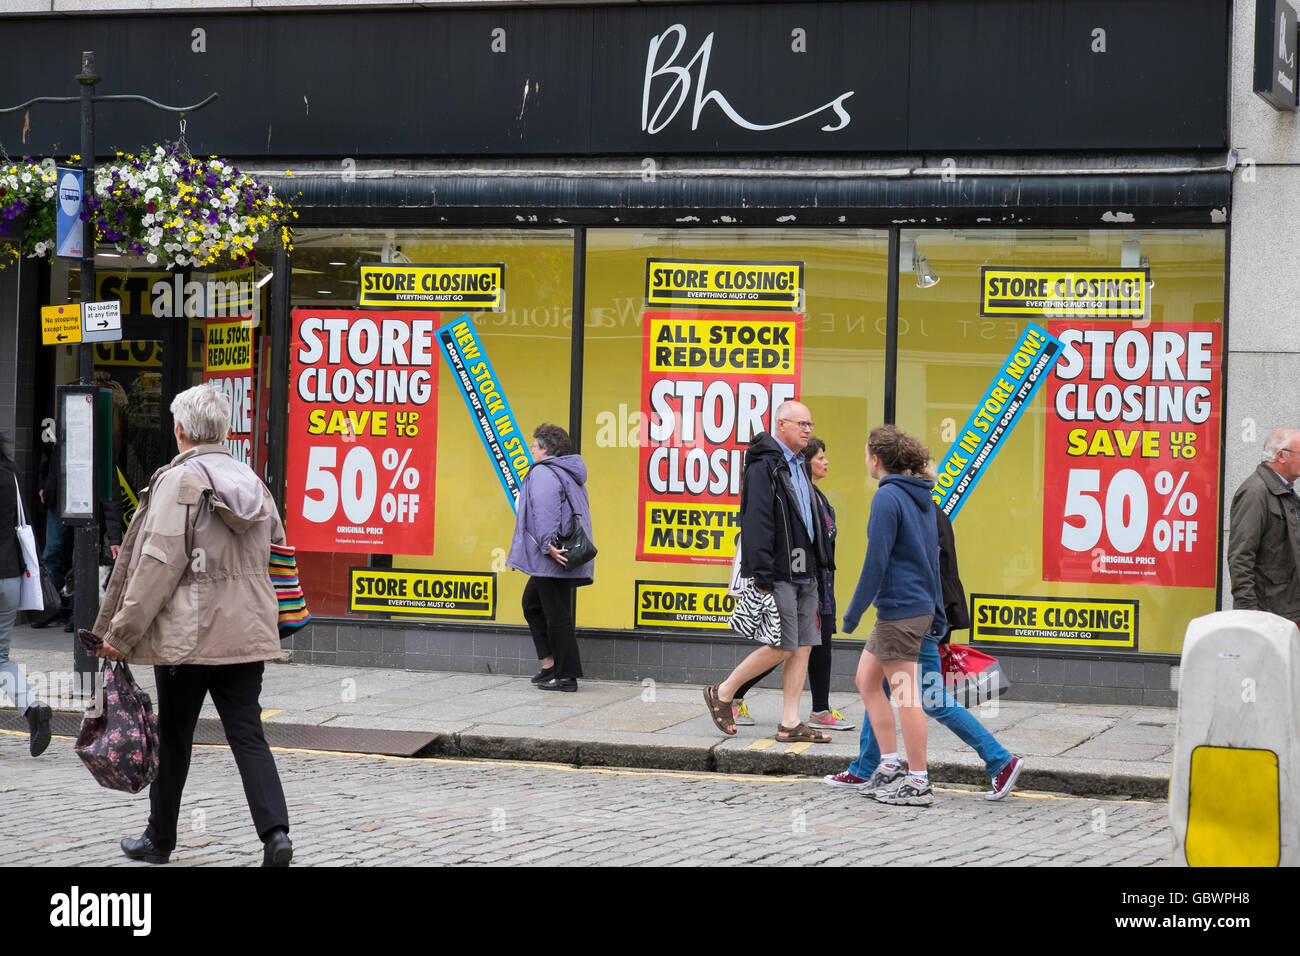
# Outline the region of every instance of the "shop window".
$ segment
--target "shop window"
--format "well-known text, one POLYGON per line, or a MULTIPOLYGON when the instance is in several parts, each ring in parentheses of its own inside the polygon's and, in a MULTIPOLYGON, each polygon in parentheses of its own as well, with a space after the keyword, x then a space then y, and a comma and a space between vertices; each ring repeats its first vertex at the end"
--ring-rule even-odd
POLYGON ((754 430, 771 430, 772 404, 790 396, 809 406, 832 465, 821 486, 838 515, 839 590, 847 601, 864 557, 867 502, 862 448, 869 428, 883 419, 883 374, 888 240, 884 231, 787 229, 711 230, 591 230, 587 242, 582 431, 596 542, 600 549, 594 585, 579 592, 578 624, 588 628, 667 630, 706 638, 727 631, 726 585, 733 561, 740 460, 754 430))
POLYGON ((901 427, 923 438, 939 460, 954 446, 960 457, 945 480, 957 490, 1011 406, 1028 372, 1013 362, 1017 344, 1031 325, 1065 341, 1068 347, 1025 411, 999 438, 996 454, 965 493, 953 522, 962 576, 977 619, 976 638, 1020 648, 1179 653, 1188 619, 1215 611, 1221 425, 1223 390, 1225 240, 1222 230, 1021 230, 904 230, 900 239, 912 269, 900 277, 897 417, 901 427), (968 431, 965 423, 983 407, 987 414, 968 431))
MULTIPOLYGON (((504 567, 515 523, 512 501, 450 362, 430 339, 430 332, 462 320, 455 341, 472 389, 495 420, 508 404, 514 418, 512 438, 525 448, 537 424, 569 425, 574 234, 570 230, 301 231, 296 238, 293 259, 293 326, 333 313, 350 323, 368 316, 396 350, 385 368, 409 377, 389 380, 403 399, 395 404, 362 401, 355 390, 354 353, 344 349, 335 363, 326 348, 314 362, 296 358, 290 374, 322 370, 306 384, 292 379, 286 509, 289 541, 304 552, 299 564, 309 606, 316 616, 372 616, 469 625, 485 622, 524 625, 520 605, 525 576, 504 567), (418 273, 412 296, 424 289, 463 289, 456 277, 472 266, 501 294, 475 302, 469 295, 431 307, 407 308, 403 299, 358 308, 361 277, 367 266, 434 266, 418 273), (350 568, 382 568, 366 597, 381 599, 361 605, 349 600, 350 568), (373 527, 396 547, 374 547, 365 542, 373 527), (304 496, 316 502, 312 521, 303 516, 304 496), (339 388, 354 397, 336 397, 339 388)), ((404 295, 405 269, 381 269, 394 296, 404 295)), ((505 447, 506 463, 519 447, 505 447)), ((382 352, 371 364, 386 366, 382 352)), ((328 331, 311 336, 327 343, 328 331)))

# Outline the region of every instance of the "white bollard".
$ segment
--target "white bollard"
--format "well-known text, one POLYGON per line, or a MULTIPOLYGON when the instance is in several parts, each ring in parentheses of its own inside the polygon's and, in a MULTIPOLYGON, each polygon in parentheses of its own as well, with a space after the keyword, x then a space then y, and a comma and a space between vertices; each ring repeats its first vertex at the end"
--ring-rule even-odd
POLYGON ((1300 864, 1300 632, 1294 623, 1271 613, 1239 610, 1209 614, 1188 623, 1180 671, 1178 715, 1170 793, 1170 816, 1174 837, 1174 864, 1188 866, 1271 866, 1300 864))

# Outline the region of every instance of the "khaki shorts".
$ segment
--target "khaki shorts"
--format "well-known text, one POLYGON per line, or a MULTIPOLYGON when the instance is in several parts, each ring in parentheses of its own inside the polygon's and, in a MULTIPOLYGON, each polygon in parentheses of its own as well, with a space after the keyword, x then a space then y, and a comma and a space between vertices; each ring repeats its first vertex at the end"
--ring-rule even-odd
POLYGON ((779 649, 785 651, 797 651, 800 646, 816 646, 821 644, 820 621, 818 614, 818 584, 814 581, 798 584, 786 581, 774 581, 773 592, 781 619, 782 631, 779 649))
POLYGON ((933 614, 914 617, 892 620, 878 620, 864 647, 880 661, 900 661, 917 662, 922 643, 934 620, 933 614))

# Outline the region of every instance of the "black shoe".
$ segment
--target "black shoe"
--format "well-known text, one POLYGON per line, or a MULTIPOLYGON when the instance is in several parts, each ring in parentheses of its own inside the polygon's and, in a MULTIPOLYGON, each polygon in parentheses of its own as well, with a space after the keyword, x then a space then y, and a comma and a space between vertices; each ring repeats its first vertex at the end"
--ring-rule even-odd
POLYGON ((74 629, 74 623, 70 618, 64 625, 63 630, 67 633, 72 633, 74 629))
POLYGON ((577 680, 573 678, 553 678, 553 679, 541 682, 536 685, 538 690, 548 691, 577 692, 577 680))
POLYGON ((552 679, 554 675, 554 666, 549 667, 545 667, 536 674, 530 680, 532 684, 539 684, 545 681, 552 679))
POLYGON ((128 858, 154 864, 166 864, 169 860, 170 850, 159 849, 147 832, 138 839, 126 838, 121 840, 120 845, 123 852, 128 858))
POLYGON ((51 709, 47 704, 38 703, 27 707, 26 714, 30 730, 29 750, 32 757, 40 756, 47 748, 51 740, 51 728, 50 723, 52 715, 51 709))
POLYGON ((286 831, 281 828, 277 828, 272 831, 264 842, 264 856, 263 867, 289 867, 293 854, 293 847, 286 831))

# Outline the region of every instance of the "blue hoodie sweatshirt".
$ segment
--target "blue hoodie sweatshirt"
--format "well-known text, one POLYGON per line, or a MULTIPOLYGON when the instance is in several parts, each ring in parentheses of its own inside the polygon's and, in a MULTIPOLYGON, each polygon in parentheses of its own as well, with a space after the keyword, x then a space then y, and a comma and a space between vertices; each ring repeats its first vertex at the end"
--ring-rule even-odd
POLYGON ((945 626, 939 567, 939 548, 931 495, 934 484, 927 479, 901 475, 885 475, 872 502, 867 531, 868 547, 859 581, 844 616, 844 633, 852 633, 867 607, 874 603, 880 620, 895 620, 929 614, 935 615, 934 627, 945 626))

